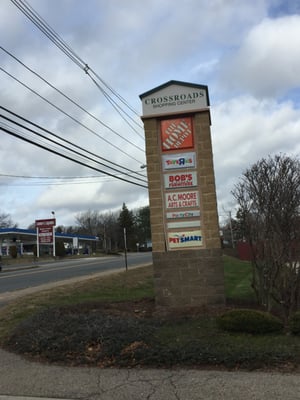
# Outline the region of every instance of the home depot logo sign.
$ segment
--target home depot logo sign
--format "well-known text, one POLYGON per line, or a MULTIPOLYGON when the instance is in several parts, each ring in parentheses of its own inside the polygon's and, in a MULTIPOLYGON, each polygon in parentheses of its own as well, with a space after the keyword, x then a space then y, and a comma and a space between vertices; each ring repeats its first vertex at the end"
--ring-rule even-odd
POLYGON ((161 137, 162 151, 166 151, 182 149, 186 149, 193 148, 194 143, 193 142, 192 117, 185 117, 183 118, 170 119, 161 121, 161 137))

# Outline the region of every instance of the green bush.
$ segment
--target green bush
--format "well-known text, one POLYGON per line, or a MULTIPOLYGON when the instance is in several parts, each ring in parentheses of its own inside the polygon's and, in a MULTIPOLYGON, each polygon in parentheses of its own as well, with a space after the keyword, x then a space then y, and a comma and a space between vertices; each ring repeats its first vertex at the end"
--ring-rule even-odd
POLYGON ((56 241, 55 246, 55 250, 56 256, 61 258, 64 257, 65 257, 66 253, 64 245, 64 243, 60 241, 56 241))
POLYGON ((218 327, 226 331, 247 333, 256 334, 262 334, 279 332, 283 330, 283 324, 281 320, 274 316, 268 313, 255 310, 247 309, 235 309, 227 312, 217 318, 218 327))
POLYGON ((289 326, 290 332, 296 335, 300 335, 300 311, 293 313, 289 320, 289 326))

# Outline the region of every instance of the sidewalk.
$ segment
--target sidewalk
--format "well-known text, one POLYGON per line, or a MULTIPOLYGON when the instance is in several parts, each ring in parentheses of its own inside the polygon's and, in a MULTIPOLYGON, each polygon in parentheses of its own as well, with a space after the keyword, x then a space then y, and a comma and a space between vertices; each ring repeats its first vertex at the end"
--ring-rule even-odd
POLYGON ((229 400, 295 400, 300 399, 300 374, 290 374, 255 372, 204 371, 195 369, 105 369, 55 366, 30 362, 16 355, 0 350, 0 400, 18 399, 18 395, 28 400, 32 398, 78 399, 93 400, 229 400))

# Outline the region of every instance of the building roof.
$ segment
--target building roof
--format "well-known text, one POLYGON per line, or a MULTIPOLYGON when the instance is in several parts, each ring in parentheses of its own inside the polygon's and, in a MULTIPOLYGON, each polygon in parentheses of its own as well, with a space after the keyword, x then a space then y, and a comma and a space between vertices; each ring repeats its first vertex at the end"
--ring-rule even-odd
MULTIPOLYGON (((36 230, 25 229, 15 228, 0 228, 0 237, 3 236, 14 235, 35 236, 36 238, 36 230)), ((58 238, 70 239, 77 238, 80 240, 94 241, 99 239, 97 236, 93 236, 78 234, 63 233, 55 232, 55 236, 58 238)))
POLYGON ((196 88, 205 90, 207 98, 208 106, 210 105, 209 101, 208 86, 206 85, 193 83, 180 81, 176 80, 171 80, 154 88, 144 93, 139 96, 140 98, 141 99, 168 87, 173 85, 187 87, 196 88))

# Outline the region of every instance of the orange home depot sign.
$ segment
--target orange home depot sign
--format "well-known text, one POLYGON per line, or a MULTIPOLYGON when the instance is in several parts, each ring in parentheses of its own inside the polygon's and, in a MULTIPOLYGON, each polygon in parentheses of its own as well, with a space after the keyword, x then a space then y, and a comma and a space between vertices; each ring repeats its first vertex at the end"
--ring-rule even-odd
POLYGON ((163 152, 174 150, 189 149, 193 148, 194 144, 193 136, 192 119, 191 117, 182 117, 178 118, 163 120, 161 122, 161 143, 163 152))

